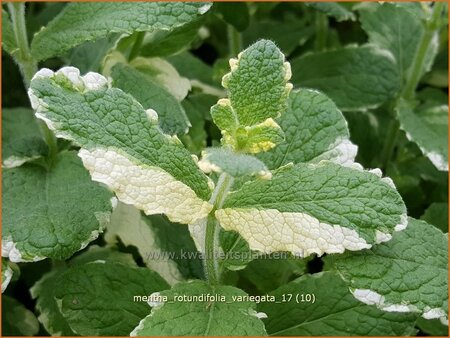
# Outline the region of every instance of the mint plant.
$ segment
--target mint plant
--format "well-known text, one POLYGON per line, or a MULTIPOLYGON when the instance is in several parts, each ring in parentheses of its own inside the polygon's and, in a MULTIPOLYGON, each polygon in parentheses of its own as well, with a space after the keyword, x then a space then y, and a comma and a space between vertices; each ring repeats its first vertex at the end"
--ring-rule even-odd
MULTIPOLYGON (((178 2, 40 4, 37 9, 17 1, 2 8, 2 47, 19 71, 30 105, 2 108, 2 213, 2 322, 4 335, 111 336, 212 336, 433 335, 443 335, 448 326, 448 199, 447 96, 448 79, 440 61, 447 54, 446 3, 302 3, 290 4, 178 2), (213 67, 207 64, 208 55, 202 48, 212 48, 217 54, 213 67), (344 21, 355 30, 353 35, 339 25, 344 21), (290 34, 274 28, 284 24, 290 34)), ((10 94, 24 88, 8 87, 4 102, 11 102, 10 94)))

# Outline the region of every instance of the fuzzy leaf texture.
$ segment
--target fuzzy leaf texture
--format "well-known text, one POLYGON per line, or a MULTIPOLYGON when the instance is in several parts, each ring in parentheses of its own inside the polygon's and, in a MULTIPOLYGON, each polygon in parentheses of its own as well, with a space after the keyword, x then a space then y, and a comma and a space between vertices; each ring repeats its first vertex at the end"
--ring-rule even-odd
POLYGON ((199 169, 189 153, 177 138, 164 134, 158 126, 156 121, 157 113, 153 110, 146 110, 130 95, 119 89, 109 87, 106 78, 96 73, 88 73, 82 78, 76 68, 66 67, 55 73, 47 69, 43 69, 37 73, 31 82, 29 95, 37 117, 43 119, 56 136, 71 140, 82 148, 79 153, 84 165, 90 172, 93 180, 101 182, 110 187, 122 202, 134 205, 148 214, 165 213, 173 222, 190 223, 207 215, 212 207, 207 201, 212 193, 208 178, 199 169))
POLYGON ((231 286, 213 286, 201 281, 194 281, 187 283, 181 283, 169 290, 158 293, 168 298, 167 302, 158 304, 152 309, 152 313, 141 321, 131 334, 131 336, 246 336, 265 336, 266 332, 263 324, 256 311, 256 304, 249 301, 233 301, 233 297, 248 295, 243 291, 231 286), (175 299, 176 295, 187 296, 194 296, 217 295, 225 297, 225 301, 221 299, 206 301, 184 301, 175 299))
POLYGON ((267 313, 268 318, 264 321, 269 334, 276 336, 387 336, 391 335, 395 336, 412 335, 416 333, 414 327, 416 316, 412 314, 386 313, 374 307, 362 303, 353 298, 346 284, 334 272, 324 272, 316 274, 303 276, 278 288, 270 293, 279 303, 259 303, 258 310, 267 313), (315 302, 300 302, 301 298, 306 299, 307 294, 315 296, 315 302), (292 299, 288 300, 288 295, 292 295, 292 299), (299 304, 296 300, 298 294, 299 304))
POLYGON ((317 163, 324 159, 348 166, 353 163, 357 152, 357 146, 351 142, 346 120, 332 100, 322 93, 308 89, 292 90, 289 98, 287 111, 279 117, 276 121, 285 133, 285 141, 273 149, 257 155, 270 169, 276 169, 289 163, 317 163))
POLYGON ((31 44, 31 53, 36 59, 41 60, 64 54, 68 50, 84 42, 106 37, 112 33, 119 33, 127 35, 137 32, 171 31, 187 24, 199 18, 210 9, 211 4, 206 2, 200 3, 147 2, 137 3, 125 3, 104 2, 100 3, 69 3, 62 12, 44 28, 36 34, 31 44))
POLYGON ((36 299, 36 309, 40 312, 38 319, 47 331, 53 336, 74 336, 76 335, 69 325, 68 321, 62 314, 59 308, 55 293, 58 287, 59 277, 67 270, 74 266, 96 261, 116 263, 122 263, 132 267, 137 267, 131 255, 114 251, 108 248, 91 245, 87 250, 71 259, 67 265, 62 265, 55 267, 49 272, 43 275, 33 286, 29 291, 33 299, 36 299))
POLYGON ((351 255, 333 256, 328 257, 333 266, 349 285, 354 296, 362 302, 371 305, 375 305, 382 310, 389 312, 411 312, 420 314, 426 319, 440 319, 443 323, 447 323, 448 313, 448 259, 447 236, 435 227, 425 222, 409 218, 406 230, 396 234, 390 242, 351 255))
POLYGON ((41 135, 38 124, 33 115, 33 110, 26 108, 15 108, 11 109, 2 109, 2 167, 9 168, 17 167, 26 162, 34 160, 48 154, 48 147, 41 135))
POLYGON ((234 177, 238 177, 248 175, 257 175, 257 176, 270 178, 272 174, 268 170, 265 164, 256 158, 250 155, 235 153, 228 149, 224 148, 207 148, 202 153, 202 159, 198 162, 199 166, 203 171, 208 173, 213 172, 219 173, 224 172, 234 177))
POLYGON ((42 167, 26 164, 18 168, 6 169, 2 170, 3 190, 3 201, 2 205, 3 223, 2 256, 7 257, 14 262, 25 262, 41 260, 47 257, 60 260, 68 258, 86 246, 99 235, 109 218, 112 206, 110 201, 112 194, 103 187, 90 180, 89 175, 74 152, 65 152, 58 155, 52 168, 48 171, 42 167))
POLYGON ((221 130, 224 143, 229 145, 236 150, 252 153, 256 153, 270 149, 283 141, 283 132, 273 119, 279 116, 285 111, 288 96, 292 86, 288 81, 291 76, 290 66, 281 52, 272 41, 260 40, 239 54, 237 59, 230 59, 231 72, 225 75, 222 80, 222 84, 228 91, 229 98, 220 100, 211 109, 211 114, 215 123, 221 130))
POLYGON ((325 160, 317 164, 299 164, 274 173, 271 180, 258 180, 244 184, 240 190, 231 193, 226 200, 222 209, 216 211, 215 215, 224 229, 237 231, 249 244, 251 249, 267 253, 277 251, 291 251, 295 256, 305 257, 315 253, 319 255, 326 253, 341 253, 345 250, 356 251, 369 248, 374 244, 389 240, 393 232, 404 229, 406 225, 406 208, 400 196, 389 178, 382 178, 379 170, 368 172, 357 166, 349 168, 325 160))
POLYGON ((136 100, 142 104, 144 108, 151 108, 158 112, 158 121, 163 131, 168 134, 173 135, 186 133, 190 127, 190 123, 183 108, 176 98, 165 88, 159 84, 152 78, 132 67, 124 64, 118 63, 112 69, 111 76, 113 80, 113 85, 132 95, 136 100))
POLYGON ((146 268, 138 268, 112 262, 98 261, 72 267, 60 275, 55 286, 54 296, 62 315, 75 333, 86 336, 117 335, 126 336, 138 324, 140 319, 146 315, 150 309, 147 303, 133 301, 133 296, 147 296, 154 292, 167 289, 168 285, 158 274, 146 268))

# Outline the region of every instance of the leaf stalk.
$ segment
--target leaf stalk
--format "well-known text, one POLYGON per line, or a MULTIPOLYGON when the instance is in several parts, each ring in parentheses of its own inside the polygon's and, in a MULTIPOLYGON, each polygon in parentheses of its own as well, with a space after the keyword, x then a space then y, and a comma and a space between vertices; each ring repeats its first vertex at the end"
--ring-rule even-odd
POLYGON ((216 285, 220 282, 220 277, 218 257, 218 251, 220 246, 219 239, 220 227, 217 220, 214 215, 214 212, 222 207, 224 201, 234 181, 233 177, 226 173, 222 173, 214 190, 209 203, 213 204, 213 209, 207 219, 205 233, 205 248, 204 263, 208 282, 212 285, 216 285))
POLYGON ((243 45, 242 36, 233 26, 228 24, 227 27, 228 42, 230 55, 232 57, 236 57, 240 52, 243 48, 243 45))
POLYGON ((425 70, 428 54, 434 38, 437 38, 436 34, 440 27, 440 20, 445 4, 444 2, 435 2, 430 18, 425 24, 425 29, 418 46, 411 65, 407 74, 406 84, 402 93, 402 97, 408 100, 414 99, 416 89, 425 70))
MULTIPOLYGON (((408 100, 414 100, 416 90, 420 80, 424 73, 431 46, 440 27, 440 21, 445 2, 435 2, 434 6, 428 20, 425 23, 425 29, 417 48, 411 65, 408 71, 404 88, 399 97, 408 100)), ((394 115, 388 126, 388 131, 382 151, 380 160, 382 168, 386 170, 389 161, 393 154, 399 133, 399 123, 394 115)))
POLYGON ((328 20, 327 15, 319 12, 315 12, 315 30, 316 36, 314 44, 315 49, 317 52, 324 51, 326 48, 328 36, 327 38, 327 32, 329 28, 328 25, 328 20))
MULTIPOLYGON (((37 63, 31 54, 29 46, 26 26, 25 17, 25 3, 21 2, 9 2, 7 5, 11 17, 15 41, 19 50, 13 56, 20 69, 25 87, 28 88, 31 80, 38 68, 37 63)), ((53 162, 58 150, 56 137, 43 121, 39 120, 39 124, 41 133, 47 144, 49 149, 49 156, 50 164, 53 162)))
POLYGON ((14 37, 17 45, 19 49, 18 53, 13 56, 18 64, 26 87, 28 87, 32 77, 36 73, 37 69, 37 64, 31 54, 28 42, 27 32, 25 20, 25 4, 21 2, 9 2, 7 4, 10 14, 14 33, 14 37))

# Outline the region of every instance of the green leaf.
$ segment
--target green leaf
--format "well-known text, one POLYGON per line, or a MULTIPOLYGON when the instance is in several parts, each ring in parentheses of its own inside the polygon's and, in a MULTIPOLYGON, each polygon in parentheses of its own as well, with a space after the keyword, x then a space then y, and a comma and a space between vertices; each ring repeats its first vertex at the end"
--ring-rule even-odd
POLYGON ((432 106, 439 105, 444 105, 448 103, 448 93, 445 92, 437 88, 429 87, 424 87, 424 88, 416 92, 417 98, 419 101, 424 102, 428 105, 432 106))
POLYGON ((382 310, 390 312, 412 312, 421 314, 425 319, 434 319, 438 318, 447 323, 448 309, 448 259, 447 236, 438 229, 424 222, 409 218, 407 229, 396 234, 390 242, 351 255, 333 256, 329 257, 331 263, 351 288, 353 295, 362 302, 371 305, 375 305, 382 310))
MULTIPOLYGON (((428 56, 429 57, 427 66, 432 69, 423 77, 423 82, 430 85, 434 87, 443 88, 448 88, 448 47, 448 36, 443 40, 441 37, 439 40, 439 46, 434 46, 434 51, 433 48, 428 56), (437 52, 436 56, 433 54, 437 52)), ((448 35, 448 32, 445 33, 448 35)))
POLYGON ((76 266, 67 270, 57 279, 54 294, 61 313, 76 334, 88 336, 117 335, 126 336, 149 311, 149 306, 145 301, 136 301, 135 296, 147 296, 154 292, 168 288, 167 283, 156 273, 146 268, 136 268, 121 264, 100 261, 76 266))
POLYGON ((119 33, 129 35, 137 31, 141 32, 170 31, 176 28, 181 27, 200 17, 212 7, 210 3, 148 3, 70 3, 63 10, 49 25, 36 34, 31 44, 32 55, 39 60, 63 54, 69 49, 87 41, 91 41, 105 37, 112 33, 119 33), (95 12, 95 16, 88 15, 95 12))
POLYGON ((68 262, 68 266, 63 265, 58 266, 42 276, 33 286, 30 290, 32 298, 36 300, 36 307, 40 314, 38 318, 48 333, 54 336, 72 336, 76 335, 70 327, 67 321, 62 315, 55 298, 55 291, 57 287, 59 276, 66 271, 68 267, 85 264, 91 262, 98 261, 116 263, 122 263, 129 266, 138 267, 134 261, 133 257, 129 254, 118 252, 106 247, 100 247, 92 244, 88 249, 68 262))
POLYGON ((16 42, 13 29, 12 24, 10 20, 8 12, 4 9, 2 7, 2 48, 11 55, 14 56, 19 50, 17 45, 16 42))
MULTIPOLYGON (((78 265, 96 261, 104 261, 109 262, 120 263, 134 267, 138 267, 131 254, 118 251, 110 247, 101 247, 97 245, 90 245, 87 249, 80 254, 72 258, 68 263, 69 266, 78 265)), ((110 217, 113 218, 113 215, 110 217)))
POLYGON ((355 20, 355 16, 353 12, 352 12, 346 8, 345 4, 337 2, 307 2, 306 5, 336 19, 338 22, 350 20, 353 21, 355 20))
POLYGON ((291 162, 296 163, 302 163, 307 162, 316 163, 322 160, 329 160, 339 164, 352 165, 358 148, 350 142, 347 124, 342 114, 331 99, 322 93, 307 89, 291 91, 287 110, 277 121, 285 135, 285 141, 273 149, 257 156, 273 170, 291 162))
POLYGON ((193 89, 198 89, 202 93, 219 97, 223 97, 226 95, 225 91, 220 88, 220 83, 216 83, 213 78, 213 68, 200 59, 187 52, 185 52, 180 54, 172 56, 167 59, 177 70, 181 75, 189 79, 193 89))
POLYGON ((200 59, 188 52, 185 52, 180 54, 172 56, 167 59, 177 70, 181 75, 195 81, 203 83, 209 85, 216 85, 212 80, 212 73, 213 71, 211 67, 200 59))
POLYGON ((229 99, 220 99, 216 105, 211 108, 211 115, 216 125, 221 129, 223 137, 223 143, 228 144, 234 149, 244 152, 256 153, 262 151, 266 151, 282 141, 283 137, 282 131, 273 119, 285 111, 288 96, 292 86, 288 81, 291 75, 290 66, 283 55, 273 42, 266 40, 260 40, 239 54, 237 59, 230 59, 231 72, 225 75, 222 80, 222 84, 228 91, 229 99))
POLYGON ((380 149, 380 140, 384 139, 385 123, 387 123, 387 116, 380 116, 377 111, 353 111, 351 112, 347 111, 344 115, 346 121, 347 121, 350 134, 350 138, 353 143, 357 145, 358 149, 356 158, 356 162, 361 163, 363 167, 370 168, 376 167, 379 163, 380 149))
POLYGON ((52 168, 48 171, 39 166, 25 165, 18 168, 6 169, 2 171, 3 187, 3 201, 2 205, 3 221, 3 255, 7 257, 14 262, 21 262, 41 260, 47 257, 60 260, 67 259, 97 237, 109 219, 111 208, 111 193, 102 187, 90 180, 88 172, 84 169, 78 157, 72 152, 65 152, 58 155, 52 168))
POLYGON ((280 21, 266 19, 262 20, 251 20, 249 27, 242 33, 244 42, 244 45, 249 45, 255 41, 262 38, 274 41, 275 43, 285 55, 289 55, 299 46, 303 45, 313 36, 314 30, 307 20, 286 17, 284 20, 280 21))
POLYGON ((2 296, 2 308, 7 310, 2 312, 2 336, 33 336, 37 334, 39 330, 39 324, 34 314, 23 305, 15 299, 8 296, 2 296))
POLYGON ((313 53, 309 53, 292 60, 291 64, 293 72, 292 82, 294 86, 318 89, 328 95, 341 110, 363 110, 376 107, 393 97, 398 91, 400 86, 398 68, 392 55, 388 51, 371 46, 356 47, 352 46, 336 50, 313 53))
POLYGON ((224 172, 234 177, 238 177, 248 175, 255 175, 262 177, 270 178, 272 174, 268 170, 265 164, 253 156, 244 154, 236 153, 229 149, 225 148, 207 148, 202 153, 202 158, 198 163, 199 167, 206 173, 215 172, 219 173, 224 172))
POLYGON ((192 125, 187 135, 182 135, 181 140, 192 153, 199 154, 206 147, 208 134, 205 129, 206 125, 205 124, 206 120, 211 120, 209 113, 210 107, 215 104, 217 98, 211 95, 203 94, 190 94, 182 103, 183 107, 185 110, 189 120, 192 125))
POLYGON ((54 297, 54 292, 58 285, 57 283, 59 276, 65 271, 64 267, 63 268, 55 269, 44 275, 30 290, 31 295, 33 299, 37 299, 36 304, 36 308, 39 312, 38 320, 42 323, 47 332, 54 336, 75 336, 75 334, 70 327, 66 319, 62 315, 54 297))
POLYGON ((347 336, 351 335, 358 336, 404 336, 415 335, 414 325, 416 316, 411 314, 388 313, 381 311, 374 307, 363 304, 354 299, 343 281, 336 275, 331 272, 324 272, 316 274, 303 276, 285 285, 270 293, 279 303, 259 303, 258 310, 267 313, 268 318, 265 322, 268 333, 275 336, 347 336), (314 297, 314 302, 306 300, 314 297))
POLYGON ((140 211, 132 206, 121 203, 119 203, 112 215, 110 224, 108 224, 105 239, 108 243, 116 244, 118 237, 124 245, 132 245, 136 247, 144 262, 149 268, 158 273, 171 285, 183 280, 187 277, 191 275, 191 271, 198 274, 203 269, 200 261, 193 256, 196 252, 195 245, 192 240, 186 227, 178 224, 173 224, 165 220, 160 216, 156 215, 151 217, 142 216, 140 211), (190 256, 184 258, 183 255, 190 256))
POLYGON ((38 11, 33 9, 34 8, 30 8, 26 11, 25 15, 27 31, 29 36, 32 36, 44 26, 46 25, 60 13, 67 4, 67 2, 48 2, 39 7, 38 11))
MULTIPOLYGON (((244 128, 240 127, 235 131, 236 145, 237 148, 250 153, 257 153, 267 151, 273 148, 277 145, 284 142, 285 139, 283 130, 279 126, 273 119, 270 118, 265 121, 256 125, 244 128)), ((224 139, 226 142, 229 137, 225 132, 224 135, 224 139)))
POLYGON ((171 31, 156 31, 151 33, 147 33, 144 39, 142 47, 140 49, 140 55, 149 57, 160 56, 167 56, 179 53, 189 49, 194 42, 201 39, 202 37, 205 38, 207 34, 203 33, 201 26, 204 22, 203 17, 178 28, 176 28, 171 31))
POLYGON ((242 32, 248 27, 250 19, 250 15, 249 11, 248 4, 244 2, 234 2, 230 3, 222 2, 216 2, 214 5, 214 9, 215 9, 219 17, 223 19, 227 23, 233 26, 237 31, 242 32))
POLYGON ((263 122, 269 118, 274 118, 279 116, 286 108, 286 102, 289 92, 292 87, 286 83, 291 77, 289 64, 285 62, 284 56, 272 41, 264 40, 260 40, 239 54, 238 58, 230 60, 231 72, 224 76, 222 82, 224 87, 228 89, 229 97, 229 103, 233 110, 240 125, 245 126, 250 126, 263 122))
POLYGON ((237 300, 232 297, 243 297, 247 296, 246 292, 230 286, 213 286, 201 281, 194 281, 178 284, 170 290, 164 291, 153 297, 167 297, 167 301, 154 307, 151 314, 142 320, 139 325, 132 331, 131 336, 240 336, 266 335, 263 323, 259 318, 255 310, 257 304, 244 299, 237 300), (185 301, 179 298, 186 297, 185 301), (203 300, 198 298, 203 296, 203 300))
POLYGON ((398 118, 400 122, 400 128, 405 131, 408 139, 418 145, 424 155, 428 157, 433 164, 441 171, 448 171, 448 146, 447 142, 448 136, 448 105, 435 106, 422 110, 414 111, 410 103, 404 100, 400 100, 397 105, 396 109, 398 118))
POLYGON ((257 287, 258 291, 265 294, 292 280, 292 277, 301 275, 306 272, 306 264, 309 259, 302 259, 286 257, 286 253, 279 253, 278 258, 276 254, 275 254, 256 259, 250 262, 245 269, 240 272, 240 275, 248 280, 257 287))
POLYGON ((184 279, 189 279, 196 278, 201 279, 205 278, 203 268, 203 263, 200 256, 197 251, 196 246, 191 236, 187 227, 168 221, 167 218, 161 215, 146 216, 147 221, 151 224, 158 243, 163 252, 168 253, 172 253, 173 258, 172 258, 184 279))
POLYGON ((317 164, 299 164, 274 173, 271 180, 258 180, 244 184, 240 190, 230 193, 224 203, 223 208, 214 212, 223 229, 237 231, 249 244, 251 249, 267 253, 278 251, 288 251, 299 257, 305 257, 315 253, 319 255, 326 253, 341 253, 345 250, 355 251, 370 247, 374 244, 389 240, 392 232, 403 229, 406 222, 406 208, 398 193, 389 178, 381 178, 381 171, 377 170, 370 172, 364 171, 360 168, 348 168, 329 162, 324 161, 317 164))
POLYGON ((48 148, 41 135, 38 124, 31 109, 25 108, 13 108, 11 109, 2 109, 2 164, 4 168, 10 168, 17 167, 26 162, 34 160, 46 155, 48 152, 48 148))
POLYGON ((54 130, 57 136, 71 140, 82 148, 79 154, 94 180, 104 183, 111 188, 122 202, 133 205, 149 214, 165 213, 173 222, 190 223, 207 215, 212 207, 207 201, 212 193, 209 180, 199 169, 189 153, 177 138, 164 134, 156 124, 154 110, 146 110, 130 95, 119 89, 108 87, 106 78, 96 73, 89 73, 80 78, 77 68, 66 67, 55 73, 47 69, 42 69, 32 80, 29 95, 37 116, 45 121, 50 129, 54 130))
POLYGON ((176 69, 166 60, 159 58, 147 58, 137 57, 129 64, 141 72, 150 77, 155 81, 163 86, 179 101, 183 100, 191 89, 191 85, 188 79, 180 76, 176 69))
POLYGON ((2 268, 1 266, 2 274, 2 278, 1 287, 2 293, 5 291, 10 282, 12 278, 14 273, 13 269, 9 266, 8 260, 2 257, 1 260, 2 268))
POLYGON ((158 121, 163 131, 168 134, 173 135, 187 133, 190 123, 181 105, 173 95, 165 88, 156 82, 155 80, 130 66, 124 64, 118 63, 112 69, 111 75, 113 80, 113 85, 132 95, 138 102, 142 104, 145 109, 152 109, 156 111, 158 115, 158 121))
POLYGON ((421 217, 421 219, 429 223, 434 225, 439 228, 442 232, 447 233, 448 231, 449 222, 448 214, 449 216, 448 209, 448 203, 432 203, 425 211, 425 212, 421 217))
POLYGON ((221 258, 219 264, 226 269, 234 271, 244 269, 247 265, 250 262, 254 259, 255 255, 251 251, 248 244, 237 232, 233 231, 224 231, 222 228, 219 234, 220 247, 223 251, 223 256, 219 257, 221 258))
POLYGON ((91 71, 99 71, 102 65, 103 60, 110 50, 113 49, 120 39, 120 34, 111 34, 104 38, 98 39, 96 41, 86 42, 74 48, 71 52, 69 58, 68 64, 69 64, 79 69, 81 73, 85 73, 91 71))
POLYGON ((424 30, 424 26, 420 17, 410 10, 400 4, 394 3, 363 3, 358 6, 359 16, 362 27, 369 37, 369 42, 373 43, 381 48, 389 50, 395 57, 397 64, 401 81, 405 80, 406 74, 411 65, 413 59, 419 42, 424 30))
MULTIPOLYGON (((407 176, 412 176, 416 180, 421 179, 427 181, 429 181, 441 186, 447 186, 448 176, 447 172, 441 171, 438 170, 427 157, 423 156, 419 156, 421 150, 414 144, 409 144, 408 148, 404 149, 406 152, 405 157, 402 161, 398 161, 395 165, 400 173, 400 175, 407 176)), ((406 136, 405 139, 406 142, 406 136)))
POLYGON ((432 336, 447 336, 448 334, 448 326, 442 324, 439 320, 435 319, 431 320, 427 320, 423 318, 419 318, 416 323, 418 328, 425 333, 432 336))

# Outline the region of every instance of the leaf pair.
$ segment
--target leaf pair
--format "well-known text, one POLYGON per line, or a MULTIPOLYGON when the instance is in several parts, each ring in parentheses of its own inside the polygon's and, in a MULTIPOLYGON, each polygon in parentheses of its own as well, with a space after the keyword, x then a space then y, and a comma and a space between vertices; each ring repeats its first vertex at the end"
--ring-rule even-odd
MULTIPOLYGON (((238 231, 250 244, 250 248, 266 252, 288 250, 300 256, 328 252, 342 252, 346 249, 359 250, 389 239, 392 232, 405 226, 405 207, 390 180, 380 178, 381 172, 365 172, 352 162, 357 148, 348 141, 348 132, 341 114, 329 99, 318 92, 304 90, 293 92, 289 101, 289 110, 278 121, 286 127, 287 137, 286 144, 260 156, 271 170, 294 161, 297 165, 273 172, 272 180, 257 180, 246 184, 227 199, 223 208, 214 212, 224 229, 238 231), (321 162, 321 160, 331 160, 340 164, 321 162), (275 218, 277 226, 271 226, 275 218)), ((104 183, 113 190, 121 201, 134 205, 148 214, 165 213, 172 221, 191 224, 206 217, 213 208, 209 201, 211 194, 211 182, 199 169, 194 161, 178 140, 163 133, 152 117, 153 111, 146 111, 133 97, 115 88, 110 88, 103 77, 90 73, 81 77, 75 68, 65 68, 55 73, 42 69, 32 81, 29 94, 37 116, 45 121, 56 135, 73 141, 82 148, 79 154, 94 180, 104 183)), ((281 130, 275 120, 286 105, 289 71, 282 55, 271 42, 261 41, 245 50, 236 61, 232 61, 232 72, 223 80, 230 92, 230 98, 225 105, 218 104, 212 108, 213 118, 223 130, 226 143, 239 148, 238 131, 243 128, 248 135, 257 130, 254 140, 268 136, 262 128, 268 125, 268 130, 281 130), (224 107, 223 115, 213 114, 217 107, 224 107)), ((233 154, 228 169, 218 154, 215 164, 225 171, 235 171, 233 154)), ((266 172, 264 164, 255 161, 257 165, 242 169, 244 173, 266 172)), ((240 149, 249 151, 252 141, 240 149)))

